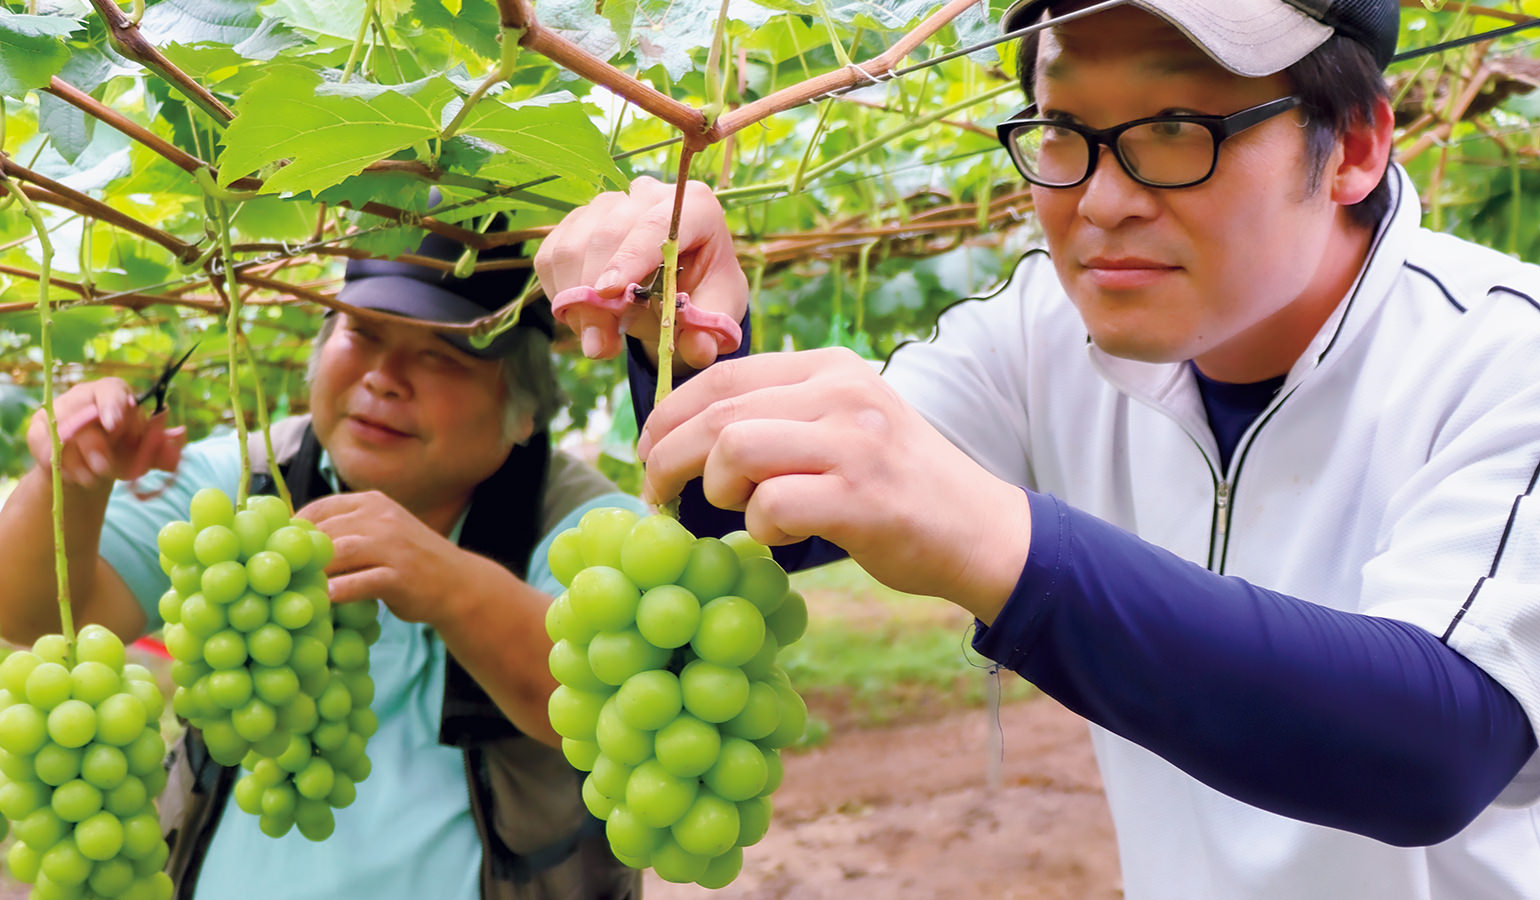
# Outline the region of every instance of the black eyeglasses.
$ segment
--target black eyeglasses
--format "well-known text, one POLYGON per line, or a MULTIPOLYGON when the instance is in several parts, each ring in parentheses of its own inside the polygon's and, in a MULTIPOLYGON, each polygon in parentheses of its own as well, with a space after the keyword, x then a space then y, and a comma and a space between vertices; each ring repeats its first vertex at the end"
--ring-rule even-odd
POLYGON ((997 126, 997 135, 1026 181, 1049 188, 1072 188, 1090 179, 1100 156, 1099 147, 1106 146, 1127 174, 1138 183, 1155 188, 1180 188, 1201 184, 1213 175, 1221 142, 1262 122, 1302 105, 1299 97, 1290 95, 1254 106, 1228 116, 1176 115, 1141 118, 1106 129, 1095 129, 1069 121, 1034 118, 1036 107, 1031 106, 997 126))

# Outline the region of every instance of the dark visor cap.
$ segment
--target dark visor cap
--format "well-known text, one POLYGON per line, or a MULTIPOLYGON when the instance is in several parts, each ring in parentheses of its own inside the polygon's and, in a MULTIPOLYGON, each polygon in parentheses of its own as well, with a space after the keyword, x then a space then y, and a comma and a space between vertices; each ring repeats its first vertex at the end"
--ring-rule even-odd
MULTIPOLYGON (((468 323, 501 309, 520 295, 532 274, 528 268, 479 271, 466 278, 457 278, 452 272, 401 260, 353 259, 346 264, 344 285, 336 297, 341 303, 451 325, 468 323)), ((445 332, 442 337, 461 350, 481 358, 500 358, 511 348, 516 330, 530 327, 549 337, 554 337, 554 322, 547 303, 540 301, 527 304, 521 312, 518 325, 496 338, 488 347, 472 347, 467 335, 445 332)), ((465 249, 460 243, 430 231, 419 247, 417 255, 453 264, 465 249)), ((521 244, 490 248, 478 253, 477 262, 525 258, 521 244)))

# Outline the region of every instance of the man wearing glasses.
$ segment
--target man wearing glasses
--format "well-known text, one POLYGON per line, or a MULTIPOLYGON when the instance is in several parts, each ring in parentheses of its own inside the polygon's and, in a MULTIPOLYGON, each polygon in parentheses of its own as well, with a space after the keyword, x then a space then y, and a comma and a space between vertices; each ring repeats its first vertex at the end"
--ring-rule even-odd
MULTIPOLYGON (((683 337, 687 363, 705 370, 675 391, 647 417, 640 444, 651 499, 684 492, 682 517, 700 532, 732 527, 710 504, 734 511, 791 566, 848 554, 891 587, 948 598, 980 619, 974 645, 1089 720, 1117 830, 1127 897, 1220 900, 1540 898, 1540 772, 1532 723, 1540 716, 1540 379, 1540 269, 1419 226, 1418 195, 1403 170, 1389 163, 1393 120, 1382 77, 1398 35, 1396 0, 1146 0, 1096 5, 1022 0, 1005 15, 1008 30, 1056 18, 1021 45, 1026 111, 999 126, 1002 140, 1033 192, 1049 252, 1028 255, 998 294, 948 310, 932 340, 901 346, 879 375, 845 350, 824 350, 713 361, 712 347, 683 337)), ((571 215, 541 248, 536 268, 549 294, 584 285, 612 294, 657 266, 672 188, 644 180, 571 215)), ((704 186, 691 185, 680 240, 692 261, 680 279, 695 303, 742 317, 748 294, 718 207, 704 186)), ((577 320, 592 353, 619 352, 615 323, 593 315, 577 320)), ((641 322, 632 323, 634 383, 649 378, 641 322)))

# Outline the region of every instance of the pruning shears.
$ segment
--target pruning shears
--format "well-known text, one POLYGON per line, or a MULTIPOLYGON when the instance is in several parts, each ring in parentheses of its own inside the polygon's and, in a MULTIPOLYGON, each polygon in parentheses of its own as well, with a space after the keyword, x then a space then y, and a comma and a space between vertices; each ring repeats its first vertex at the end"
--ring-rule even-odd
POLYGON ((649 302, 661 287, 660 281, 666 269, 666 263, 660 265, 641 282, 635 283, 630 286, 630 298, 633 303, 643 304, 649 302))
POLYGON ((199 342, 196 342, 180 357, 168 362, 161 374, 148 389, 136 397, 136 405, 144 406, 152 397, 155 401, 155 408, 152 415, 161 413, 165 408, 165 398, 171 379, 182 367, 197 347, 199 342))

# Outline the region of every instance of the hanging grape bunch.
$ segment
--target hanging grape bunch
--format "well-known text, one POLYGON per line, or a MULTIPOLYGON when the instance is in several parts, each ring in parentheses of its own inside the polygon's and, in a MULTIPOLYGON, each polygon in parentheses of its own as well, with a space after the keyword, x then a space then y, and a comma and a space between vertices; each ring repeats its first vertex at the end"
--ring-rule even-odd
POLYGON ((552 573, 567 589, 549 608, 545 626, 554 643, 548 663, 559 684, 549 702, 550 719, 570 763, 588 774, 581 789, 588 809, 605 823, 611 849, 620 861, 635 868, 651 867, 664 880, 721 889, 741 871, 744 847, 758 842, 769 828, 772 794, 783 777, 779 750, 800 738, 806 724, 807 708, 775 660, 780 648, 800 638, 807 625, 807 606, 768 551, 743 532, 696 540, 677 520, 661 514, 642 518, 626 509, 594 509, 554 539, 548 556, 552 573))
POLYGON ((371 769, 365 743, 376 729, 368 648, 379 635, 376 602, 331 605, 324 568, 334 555, 330 539, 306 520, 291 517, 286 501, 266 494, 250 497, 239 512, 222 490, 207 487, 193 496, 189 521, 169 522, 157 536, 163 564, 173 584, 158 606, 165 626, 165 644, 173 657, 174 711, 200 730, 211 757, 222 765, 246 769, 232 790, 239 809, 258 818, 262 832, 278 838, 295 826, 308 839, 322 841, 334 830, 333 809, 349 806, 371 769))
POLYGON ((169 854, 152 801, 167 783, 162 761, 166 749, 158 725, 164 702, 149 670, 126 662, 123 644, 111 631, 97 624, 80 629, 73 650, 62 634, 41 637, 30 651, 14 651, 0 663, 0 810, 11 822, 15 839, 6 856, 6 870, 16 879, 33 885, 32 899, 95 896, 150 900, 169 900, 174 886, 162 870, 169 854))

